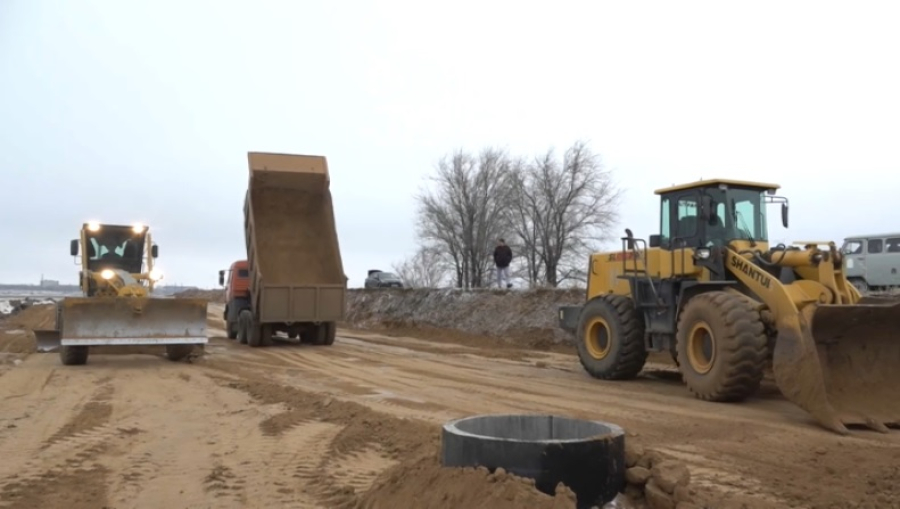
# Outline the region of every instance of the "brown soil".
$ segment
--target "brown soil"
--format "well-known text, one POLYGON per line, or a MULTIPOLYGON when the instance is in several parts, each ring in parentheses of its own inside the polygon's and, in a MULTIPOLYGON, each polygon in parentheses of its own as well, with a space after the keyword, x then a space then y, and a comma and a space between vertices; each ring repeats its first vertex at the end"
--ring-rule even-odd
POLYGON ((199 298, 207 300, 214 303, 225 303, 225 295, 224 290, 212 290, 192 289, 190 290, 186 290, 173 294, 173 297, 178 298, 199 298))
MULTIPOLYGON (((699 507, 763 509, 772 507, 827 508, 900 507, 900 435, 858 430, 846 437, 824 431, 770 387, 743 404, 712 404, 693 399, 677 378, 644 375, 630 382, 604 382, 587 377, 573 354, 483 345, 476 347, 433 341, 429 352, 419 339, 355 333, 326 348, 284 344, 255 349, 219 337, 213 338, 205 356, 192 363, 174 363, 146 355, 93 355, 86 366, 62 367, 56 354, 33 354, 1 376, 0 449, 0 498, 16 507, 296 507, 300 508, 485 507, 572 507, 571 494, 541 495, 528 483, 503 475, 438 467, 439 427, 447 420, 473 414, 506 412, 545 413, 611 421, 627 429, 627 441, 646 448, 645 471, 632 470, 630 494, 646 503, 690 500, 699 507), (487 352, 510 352, 507 357, 487 352)), ((221 307, 210 306, 210 331, 220 328, 221 307)))
POLYGON ((361 498, 357 507, 369 509, 387 509, 412 507, 484 509, 572 509, 575 505, 575 494, 561 485, 555 497, 540 492, 535 488, 532 480, 511 475, 502 470, 492 473, 483 467, 451 469, 443 468, 435 455, 428 455, 416 460, 409 460, 390 470, 378 480, 375 486, 361 498))
POLYGON ((312 192, 289 189, 260 188, 251 190, 253 219, 256 225, 256 261, 266 284, 343 284, 344 279, 335 231, 330 192, 312 192))

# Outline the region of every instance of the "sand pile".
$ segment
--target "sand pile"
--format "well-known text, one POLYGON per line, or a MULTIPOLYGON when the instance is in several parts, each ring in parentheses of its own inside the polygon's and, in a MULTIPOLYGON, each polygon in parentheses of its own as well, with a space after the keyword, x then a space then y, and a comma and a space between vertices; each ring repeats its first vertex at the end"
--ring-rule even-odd
POLYGON ((438 509, 519 509, 523 508, 540 509, 573 509, 575 505, 575 494, 563 485, 558 486, 556 496, 545 495, 535 488, 533 480, 512 475, 500 469, 491 474, 486 468, 443 468, 435 455, 404 463, 391 469, 378 479, 373 487, 362 496, 356 508, 364 509, 384 509, 422 507, 438 509))
POLYGON ((13 315, 0 320, 0 352, 10 354, 27 354, 35 351, 35 340, 30 331, 34 329, 52 328, 55 323, 54 304, 39 304, 22 308, 13 315))
POLYGON ((178 298, 199 298, 206 299, 211 302, 218 303, 225 303, 225 294, 224 290, 216 289, 205 290, 201 289, 191 289, 173 294, 173 297, 178 298))
POLYGON ((346 325, 353 328, 379 330, 386 327, 420 329, 429 334, 434 329, 454 330, 462 333, 500 338, 528 346, 535 346, 539 343, 560 344, 570 342, 568 335, 558 328, 557 306, 581 303, 584 298, 584 290, 537 289, 533 290, 485 290, 465 291, 454 289, 379 289, 375 290, 352 290, 348 292, 346 325))

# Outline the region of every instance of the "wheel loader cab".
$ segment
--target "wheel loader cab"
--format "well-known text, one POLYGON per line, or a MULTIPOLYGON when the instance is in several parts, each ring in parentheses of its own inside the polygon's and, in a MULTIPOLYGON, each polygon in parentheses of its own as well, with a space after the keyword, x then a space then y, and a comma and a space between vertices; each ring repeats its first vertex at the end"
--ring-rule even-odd
POLYGON ((668 261, 673 276, 697 275, 700 280, 719 280, 725 277, 721 257, 716 257, 714 248, 736 243, 741 247, 750 247, 764 251, 768 248, 767 203, 782 200, 782 223, 787 226, 787 200, 768 196, 774 194, 778 185, 733 181, 715 180, 684 185, 655 191, 661 196, 660 209, 660 234, 650 236, 649 246, 666 251, 687 250, 680 258, 681 264, 674 264, 672 260, 658 260, 662 263, 668 261))

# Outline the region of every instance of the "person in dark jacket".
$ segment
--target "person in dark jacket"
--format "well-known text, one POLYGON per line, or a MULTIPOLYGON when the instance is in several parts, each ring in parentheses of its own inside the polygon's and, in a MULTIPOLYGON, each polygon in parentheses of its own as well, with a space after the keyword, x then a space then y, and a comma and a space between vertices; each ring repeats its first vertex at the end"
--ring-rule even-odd
POLYGON ((502 237, 495 248, 493 255, 497 273, 497 286, 502 288, 502 282, 505 278, 506 284, 506 288, 511 288, 512 286, 509 279, 509 267, 513 256, 511 248, 506 243, 502 237))

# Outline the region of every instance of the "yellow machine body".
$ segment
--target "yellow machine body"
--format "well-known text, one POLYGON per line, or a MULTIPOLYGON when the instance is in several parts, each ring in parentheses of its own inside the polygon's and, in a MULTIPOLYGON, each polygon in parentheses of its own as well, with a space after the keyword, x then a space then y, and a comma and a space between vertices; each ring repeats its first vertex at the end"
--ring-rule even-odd
POLYGON ((769 360, 780 392, 830 430, 847 434, 847 425, 860 425, 881 431, 900 423, 900 401, 894 395, 900 384, 900 301, 862 296, 843 274, 842 254, 833 242, 806 241, 769 248, 766 225, 766 203, 782 203, 782 223, 788 227, 787 199, 773 196, 778 185, 718 179, 661 189, 661 234, 651 236, 649 245, 627 231, 621 250, 590 255, 586 305, 560 308, 561 326, 575 333, 582 364, 589 373, 601 379, 627 379, 637 375, 650 351, 671 351, 688 386, 698 398, 713 401, 739 401, 755 393, 769 360))
POLYGON ((84 223, 78 239, 71 241, 70 254, 80 259, 79 282, 83 297, 65 297, 57 306, 56 329, 35 331, 38 351, 51 351, 59 349, 64 364, 82 364, 87 361, 87 347, 102 345, 166 345, 169 358, 182 358, 190 353, 191 345, 206 344, 207 301, 203 299, 178 299, 152 296, 154 285, 162 276, 154 267, 154 261, 158 254, 158 246, 153 243, 149 230, 145 225, 119 225, 84 223))

